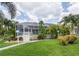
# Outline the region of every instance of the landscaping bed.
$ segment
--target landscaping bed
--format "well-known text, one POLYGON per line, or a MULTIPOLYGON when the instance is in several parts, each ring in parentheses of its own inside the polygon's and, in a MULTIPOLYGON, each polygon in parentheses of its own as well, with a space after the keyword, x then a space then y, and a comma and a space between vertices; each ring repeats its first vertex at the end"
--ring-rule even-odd
POLYGON ((0 41, 0 48, 2 48, 8 46, 15 44, 17 44, 17 42, 10 42, 4 41, 0 41))

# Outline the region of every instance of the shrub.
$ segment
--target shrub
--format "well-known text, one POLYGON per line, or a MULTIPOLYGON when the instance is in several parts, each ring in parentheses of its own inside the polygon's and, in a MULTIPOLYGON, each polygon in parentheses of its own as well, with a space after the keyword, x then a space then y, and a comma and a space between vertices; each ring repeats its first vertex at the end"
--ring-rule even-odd
POLYGON ((63 36, 59 36, 58 38, 59 42, 63 45, 67 45, 68 44, 67 37, 63 36))
POLYGON ((39 41, 40 39, 44 39, 46 37, 43 35, 38 35, 37 39, 38 37, 39 41))
POLYGON ((74 35, 68 35, 68 42, 69 44, 73 44, 77 39, 78 38, 74 35))
POLYGON ((77 39, 78 38, 74 35, 67 35, 63 36, 59 36, 58 38, 60 43, 64 45, 71 44, 73 44, 77 39))

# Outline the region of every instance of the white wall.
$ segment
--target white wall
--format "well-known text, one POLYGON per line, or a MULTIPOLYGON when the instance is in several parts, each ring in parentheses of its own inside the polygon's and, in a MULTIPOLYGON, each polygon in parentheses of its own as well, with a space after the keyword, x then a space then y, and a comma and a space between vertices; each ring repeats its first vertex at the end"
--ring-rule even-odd
POLYGON ((28 35, 23 35, 23 42, 31 41, 30 40, 30 36, 28 35))
POLYGON ((30 41, 30 36, 28 35, 21 35, 17 36, 18 40, 17 40, 19 43, 19 37, 23 37, 23 42, 27 42, 30 41))

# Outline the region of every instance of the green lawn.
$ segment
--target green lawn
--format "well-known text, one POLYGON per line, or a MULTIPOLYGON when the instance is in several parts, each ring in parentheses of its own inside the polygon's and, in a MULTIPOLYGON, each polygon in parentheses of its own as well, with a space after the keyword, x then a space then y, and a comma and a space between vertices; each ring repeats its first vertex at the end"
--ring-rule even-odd
POLYGON ((0 41, 0 48, 8 46, 15 44, 17 43, 5 43, 5 41, 0 41))
POLYGON ((79 41, 77 41, 77 43, 70 45, 64 46, 60 45, 56 39, 52 39, 54 40, 46 40, 37 42, 29 43, 22 45, 12 48, 6 50, 0 51, 0 55, 3 56, 1 55, 10 56, 79 56, 79 41))

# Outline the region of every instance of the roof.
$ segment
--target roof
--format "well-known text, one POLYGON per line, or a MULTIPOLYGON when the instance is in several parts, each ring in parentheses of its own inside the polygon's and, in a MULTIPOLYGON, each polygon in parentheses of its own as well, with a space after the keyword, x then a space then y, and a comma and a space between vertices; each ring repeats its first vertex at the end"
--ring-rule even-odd
MULTIPOLYGON (((19 23, 16 25, 22 25, 33 26, 31 25, 35 26, 39 26, 39 23, 33 22, 22 22, 24 23, 19 23)), ((45 27, 46 26, 52 25, 49 23, 45 23, 45 27)))

